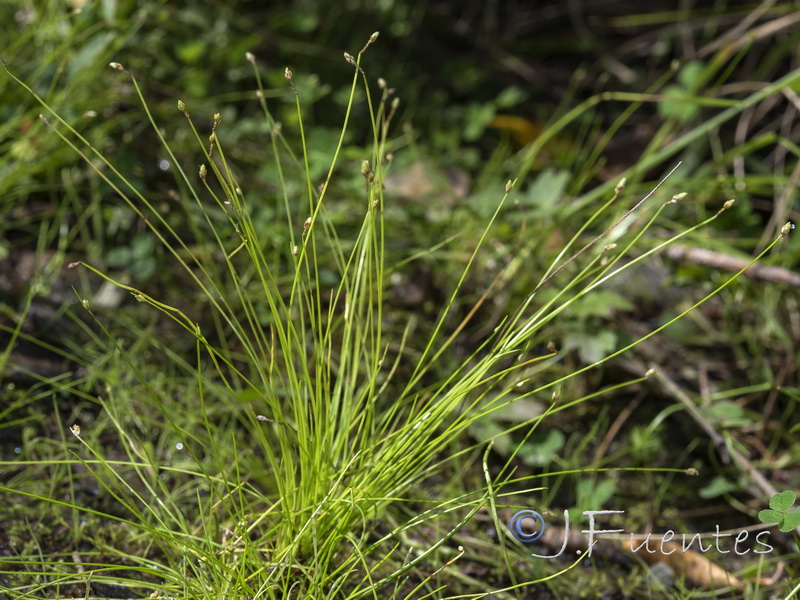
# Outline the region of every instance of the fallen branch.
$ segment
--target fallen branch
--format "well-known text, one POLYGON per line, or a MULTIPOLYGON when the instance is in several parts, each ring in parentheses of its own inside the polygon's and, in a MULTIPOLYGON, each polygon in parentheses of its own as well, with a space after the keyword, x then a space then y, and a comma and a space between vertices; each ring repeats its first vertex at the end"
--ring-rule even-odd
MULTIPOLYGON (((669 247, 666 251, 666 256, 674 260, 682 260, 737 273, 745 268, 752 259, 735 257, 727 254, 702 248, 676 245, 669 247)), ((800 287, 800 274, 784 268, 754 264, 743 273, 744 275, 772 282, 783 283, 796 287, 800 287)))

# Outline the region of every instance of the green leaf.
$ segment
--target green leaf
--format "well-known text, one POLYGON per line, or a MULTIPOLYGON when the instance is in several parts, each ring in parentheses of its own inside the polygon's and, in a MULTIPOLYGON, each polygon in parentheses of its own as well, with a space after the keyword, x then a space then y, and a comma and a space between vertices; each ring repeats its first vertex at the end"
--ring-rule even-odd
POLYGON ((771 510, 766 509, 762 510, 758 513, 758 517, 761 522, 766 524, 779 523, 783 520, 784 516, 782 512, 778 512, 771 510))
POLYGON ((557 203, 568 183, 571 176, 570 172, 566 170, 557 170, 548 168, 540 173, 521 199, 523 206, 529 206, 535 209, 533 216, 542 218, 552 216, 563 208, 557 203))
POLYGON ((576 492, 579 508, 584 509, 597 510, 601 508, 608 500, 612 498, 616 490, 616 483, 611 479, 607 479, 597 482, 592 479, 584 479, 579 482, 577 488, 576 492))
POLYGON ((726 427, 735 427, 747 425, 750 421, 746 416, 742 407, 736 403, 726 400, 719 400, 710 405, 705 412, 709 418, 719 425, 726 427))
POLYGON ((617 341, 617 337, 614 331, 606 330, 587 332, 577 332, 566 335, 563 340, 564 350, 577 349, 582 361, 588 364, 592 364, 602 359, 612 352, 616 347, 617 341))
POLYGON ((634 309, 633 305, 627 298, 616 292, 608 290, 598 290, 575 301, 569 309, 569 315, 579 318, 596 317, 607 317, 619 310, 625 311, 634 309))
POLYGON ((519 454, 520 458, 526 465, 536 467, 544 466, 550 463, 554 454, 563 447, 565 440, 564 434, 557 430, 551 429, 545 433, 538 435, 534 434, 528 442, 520 449, 519 454))
POLYGON ((738 489, 736 485, 727 480, 724 476, 718 475, 712 479, 709 483, 702 488, 699 492, 700 497, 705 499, 718 497, 738 489))
POLYGON ((616 490, 616 482, 611 479, 605 479, 596 486, 594 492, 594 498, 600 505, 604 505, 609 500, 613 497, 616 490))
POLYGON ((606 479, 597 483, 594 479, 584 479, 578 483, 576 491, 576 507, 569 510, 570 519, 577 523, 582 517, 583 510, 600 510, 608 500, 613 497, 616 487, 616 483, 610 479, 606 479))
POLYGON ((792 530, 800 526, 800 511, 796 512, 792 511, 787 513, 779 526, 779 530, 783 532, 787 532, 792 530))
POLYGON ((693 119, 699 112, 699 106, 692 102, 692 98, 688 93, 686 89, 677 85, 672 85, 665 87, 662 93, 665 96, 670 96, 675 98, 675 100, 662 100, 658 105, 658 111, 661 116, 665 118, 675 117, 681 123, 685 123, 693 119))
POLYGON ((247 388, 239 393, 237 396, 237 401, 241 404, 247 404, 262 399, 263 395, 256 390, 251 388, 247 388))
POLYGON ((472 104, 467 108, 466 121, 463 132, 463 136, 464 140, 469 142, 477 140, 483 133, 485 129, 495 114, 495 107, 490 104, 472 104))
POLYGON ((796 497, 795 493, 789 490, 784 491, 773 496, 769 502, 770 508, 776 511, 785 512, 794 504, 796 497))
POLYGON ((203 39, 196 39, 180 45, 176 47, 176 53, 182 62, 189 64, 197 63, 204 55, 207 47, 207 41, 203 39))
POLYGON ((676 77, 685 89, 690 90, 701 84, 704 75, 705 67, 700 61, 691 61, 684 66, 676 77))
POLYGON ((503 435, 506 429, 500 425, 489 416, 489 418, 478 420, 471 424, 468 429, 472 437, 477 440, 482 442, 489 439, 494 439, 493 451, 503 457, 509 456, 513 450, 511 435, 503 435))
POLYGON ((106 263, 112 267, 120 267, 127 266, 132 261, 133 255, 129 247, 125 246, 120 246, 109 250, 106 255, 106 263))
POLYGON ((130 274, 137 280, 145 280, 150 278, 155 272, 157 268, 157 263, 153 257, 137 257, 134 262, 130 266, 130 274))
POLYGON ((155 251, 157 244, 155 236, 148 234, 140 234, 134 238, 131 244, 131 249, 136 259, 138 259, 151 256, 155 251))
POLYGON ((528 94, 520 88, 516 86, 511 86, 504 89, 497 97, 494 104, 499 108, 506 109, 514 107, 527 99, 528 94))

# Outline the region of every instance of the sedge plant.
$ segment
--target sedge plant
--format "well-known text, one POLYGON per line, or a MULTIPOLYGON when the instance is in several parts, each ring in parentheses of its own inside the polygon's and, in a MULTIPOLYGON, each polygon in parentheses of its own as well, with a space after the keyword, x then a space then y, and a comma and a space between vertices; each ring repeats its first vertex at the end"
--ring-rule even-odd
MULTIPOLYGON (((433 377, 483 303, 491 296, 493 283, 454 327, 451 318, 471 273, 516 182, 498 184, 496 210, 470 248, 469 258, 420 350, 410 351, 411 324, 398 337, 386 334, 387 238, 396 233, 386 226, 384 182, 390 167, 391 127, 398 105, 383 85, 376 99, 361 63, 362 54, 379 38, 376 32, 356 56, 344 54, 354 71, 340 136, 323 181, 313 181, 300 96, 289 68, 284 74, 296 104, 299 143, 292 145, 274 118, 253 55, 249 55, 271 144, 279 198, 286 219, 285 246, 269 254, 271 231, 262 231, 253 219, 258 194, 244 188, 228 155, 221 116, 214 115, 211 131, 200 133, 185 103, 177 103, 202 157, 196 169, 183 169, 151 113, 135 76, 117 62, 110 65, 130 81, 183 186, 186 213, 201 216, 193 231, 209 244, 201 252, 98 150, 19 80, 44 108, 43 121, 92 168, 141 219, 204 298, 214 325, 207 326, 190 310, 162 301, 157 291, 123 282, 82 260, 71 264, 121 289, 184 332, 194 345, 194 365, 176 354, 168 354, 186 374, 179 394, 168 395, 148 376, 139 354, 107 333, 120 364, 134 373, 135 391, 108 384, 98 398, 125 456, 106 457, 84 426, 72 425, 64 465, 86 471, 116 503, 115 511, 89 510, 95 517, 115 521, 136 540, 146 540, 144 557, 106 548, 100 560, 82 563, 31 556, 20 557, 36 575, 34 582, 12 588, 13 597, 28 597, 67 582, 119 582, 146 596, 168 598, 355 598, 443 596, 430 565, 448 569, 465 551, 446 551, 447 542, 483 508, 489 509, 497 531, 505 530, 497 511, 503 488, 530 483, 514 477, 513 453, 499 472, 488 465, 492 439, 469 443, 466 430, 477 421, 517 400, 552 392, 550 410, 522 425, 529 436, 554 411, 569 409, 581 400, 562 402, 557 391, 566 380, 632 348, 640 339, 587 367, 551 379, 544 375, 558 353, 547 344, 546 328, 571 305, 681 237, 719 217, 732 201, 706 220, 630 260, 632 248, 664 212, 682 199, 682 193, 663 201, 642 227, 624 243, 605 244, 605 236, 647 200, 657 202, 658 188, 618 219, 608 218, 624 185, 621 181, 564 248, 525 299, 444 377, 433 377), (364 181, 357 232, 347 240, 329 217, 332 184, 343 167, 341 153, 360 85, 371 123, 370 148, 357 169, 364 181), (434 499, 414 516, 399 522, 391 509, 455 459, 470 453, 481 458, 486 485, 464 496, 434 499), (188 458, 176 465, 143 439, 147 423, 167 429, 188 458), (444 531, 424 547, 408 548, 403 542, 445 516, 444 531), (303 202, 290 202, 286 178, 303 173, 303 202), (130 395, 154 412, 146 416, 132 414, 130 395), (108 557, 124 558, 128 574, 120 575, 118 563, 108 557), (543 287, 558 290, 542 302, 538 293, 543 287), (334 268, 337 282, 330 285, 322 272, 334 268), (586 244, 586 233, 599 225, 602 232, 586 244), (463 450, 452 452, 453 441, 462 441, 463 450), (143 428, 131 426, 136 419, 147 419, 143 428)), ((71 510, 84 510, 76 503, 5 487, 4 493, 33 496, 71 510)), ((108 322, 82 294, 81 301, 101 332, 108 322)), ((512 583, 493 592, 507 597, 531 582, 512 579, 512 583)), ((788 224, 755 261, 790 231, 788 224)), ((647 338, 706 301, 705 297, 647 338)), ((490 586, 472 581, 484 593, 490 586)), ((534 582, 557 574, 538 574, 534 582)))

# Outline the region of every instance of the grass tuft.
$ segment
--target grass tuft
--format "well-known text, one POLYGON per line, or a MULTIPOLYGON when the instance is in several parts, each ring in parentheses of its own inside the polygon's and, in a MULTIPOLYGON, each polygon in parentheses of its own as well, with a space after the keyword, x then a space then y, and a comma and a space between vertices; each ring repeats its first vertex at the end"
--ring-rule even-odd
MULTIPOLYGON (((488 219, 458 247, 460 268, 428 328, 410 314, 398 328, 391 318, 391 275, 404 265, 446 249, 453 239, 430 239, 431 247, 395 257, 400 232, 387 219, 391 201, 385 187, 394 164, 399 99, 381 78, 375 91, 361 58, 379 38, 376 31, 356 55, 343 54, 353 73, 338 133, 323 165, 312 151, 315 128, 307 128, 303 86, 287 66, 283 74, 294 104, 294 129, 277 122, 254 54, 248 52, 269 144, 274 191, 249 190, 234 157, 239 149, 227 140, 224 110, 201 122, 183 100, 176 103, 194 154, 177 153, 150 107, 136 75, 115 61, 109 64, 132 88, 175 176, 177 221, 94 143, 3 62, 10 77, 41 105, 47 132, 60 138, 135 213, 141 227, 153 235, 185 289, 170 295, 147 281, 128 281, 85 258, 69 264, 91 282, 116 288, 145 315, 128 322, 77 285, 74 292, 90 318, 77 325, 92 336, 92 356, 82 359, 79 347, 63 352, 83 368, 82 390, 72 390, 70 382, 47 381, 57 417, 57 394, 68 390, 82 399, 68 421, 58 422, 58 459, 1 461, 2 468, 50 470, 52 484, 2 485, 3 493, 52 512, 54 522, 69 518, 73 552, 68 555, 31 544, 2 559, 10 597, 27 598, 114 586, 133 596, 159 598, 420 598, 445 596, 453 580, 473 597, 513 597, 527 586, 549 582, 577 566, 518 565, 519 547, 505 524, 504 512, 516 507, 524 487, 538 486, 543 478, 627 469, 585 464, 544 473, 516 472, 527 443, 547 429, 557 413, 575 410, 602 395, 647 381, 652 373, 581 395, 567 386, 577 377, 640 346, 728 289, 747 269, 774 251, 794 226, 786 223, 747 264, 659 324, 580 366, 564 366, 551 334, 578 307, 676 242, 708 229, 733 207, 732 199, 676 234, 661 233, 692 194, 666 184, 679 165, 627 209, 625 189, 725 122, 799 80, 800 70, 787 74, 677 138, 667 135, 688 113, 677 109, 639 162, 620 177, 578 197, 568 212, 586 216, 519 301, 502 307, 492 327, 474 330, 487 308, 524 267, 525 253, 509 250, 505 261, 489 270, 484 259, 539 151, 575 118, 604 102, 666 102, 719 107, 695 95, 724 65, 718 60, 682 95, 601 93, 564 115, 524 151, 512 178, 492 190, 488 219), (476 552, 462 543, 466 531, 494 529, 496 584, 480 581, 458 566, 476 552), (478 427, 525 400, 548 398, 544 410, 475 437, 478 427), (479 471, 464 493, 429 494, 443 477, 479 471), (346 142, 354 120, 367 118, 370 129, 358 158, 346 142), (116 540, 91 533, 114 521, 116 540), (493 450, 504 439, 514 439, 505 455, 493 450), (263 227, 264 203, 270 203, 271 227, 263 227), (102 502, 80 502, 87 489, 102 502)), ((0 355, 1 368, 24 333, 17 325, 0 355)), ((686 468, 629 467, 636 473, 685 474, 686 468)))

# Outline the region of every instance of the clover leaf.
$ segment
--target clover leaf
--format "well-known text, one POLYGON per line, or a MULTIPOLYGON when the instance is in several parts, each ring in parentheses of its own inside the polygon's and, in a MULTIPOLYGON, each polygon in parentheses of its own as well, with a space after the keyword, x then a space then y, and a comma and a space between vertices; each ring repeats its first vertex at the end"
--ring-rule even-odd
POLYGON ((778 529, 782 532, 787 532, 791 531, 800 525, 800 507, 792 508, 797 497, 794 492, 787 490, 773 496, 769 503, 771 509, 766 509, 759 512, 758 516, 761 521, 766 524, 778 524, 778 529))

